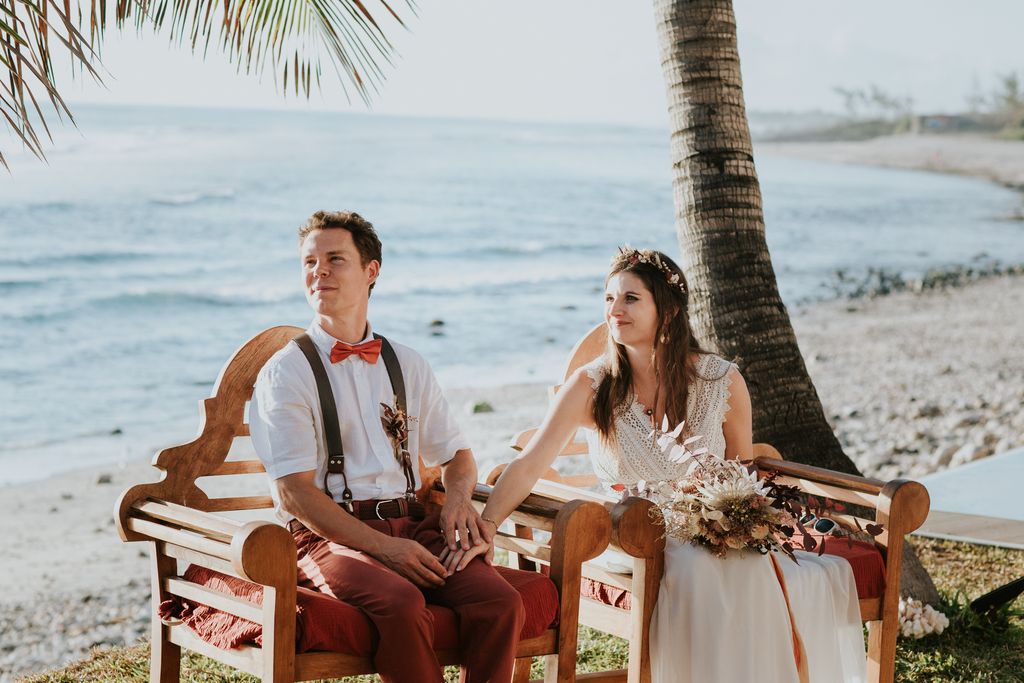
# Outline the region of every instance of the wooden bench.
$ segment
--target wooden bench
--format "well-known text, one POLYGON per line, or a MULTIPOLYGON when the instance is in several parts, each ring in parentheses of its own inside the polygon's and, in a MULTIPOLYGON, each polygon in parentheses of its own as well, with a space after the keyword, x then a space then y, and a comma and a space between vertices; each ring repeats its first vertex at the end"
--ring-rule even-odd
MULTIPOLYGON (((874 683, 890 683, 894 676, 896 641, 899 630, 898 608, 902 552, 904 537, 922 525, 928 514, 929 502, 927 491, 920 483, 899 479, 887 482, 784 461, 776 449, 766 444, 754 444, 754 457, 761 473, 778 472, 780 482, 795 485, 808 494, 862 507, 873 519, 858 518, 862 526, 874 522, 884 525, 884 532, 870 543, 859 543, 850 551, 843 539, 828 539, 826 553, 848 555, 858 580, 861 617, 868 627, 868 680, 874 683)), ((621 502, 596 491, 598 480, 593 474, 580 474, 581 465, 572 466, 571 459, 588 455, 587 443, 576 440, 570 443, 560 454, 558 468, 552 468, 533 491, 562 500, 585 500, 602 504, 610 511, 613 523, 612 540, 609 547, 633 558, 633 575, 614 573, 593 564, 583 565, 583 595, 579 609, 580 623, 629 640, 629 669, 587 675, 587 681, 642 683, 650 682, 649 628, 664 566, 662 529, 650 520, 651 502, 634 497, 621 502)), ((592 330, 575 346, 563 376, 564 382, 581 366, 600 356, 606 346, 606 327, 603 323, 592 330)), ((511 447, 523 450, 537 429, 528 429, 513 437, 511 447)), ((488 483, 495 482, 505 466, 501 464, 488 475, 488 483)), ((852 515, 839 516, 838 520, 853 524, 852 515)), ((516 531, 528 536, 528 528, 516 531)))
MULTIPOLYGON (((150 681, 163 683, 180 680, 180 651, 183 647, 274 683, 374 673, 370 656, 327 651, 296 652, 296 549, 291 534, 271 518, 272 502, 262 464, 251 456, 246 410, 257 374, 269 357, 303 330, 296 327, 269 328, 243 345, 221 370, 211 397, 202 401, 200 434, 191 442, 159 451, 152 464, 164 473, 158 482, 133 486, 120 495, 115 511, 116 523, 123 542, 148 542, 152 560, 152 651, 150 681), (175 599, 206 605, 261 626, 262 645, 249 644, 228 650, 211 645, 182 623, 160 620, 160 604, 175 599), (183 577, 185 564, 212 570, 234 581, 250 582, 261 587, 262 602, 253 602, 183 577), (257 494, 212 495, 207 488, 237 489, 246 485, 258 487, 257 494)), ((519 641, 514 680, 527 681, 533 656, 551 656, 549 680, 564 683, 575 680, 577 626, 582 562, 601 554, 610 539, 611 521, 605 507, 584 501, 565 502, 533 494, 512 515, 511 520, 521 528, 545 532, 545 543, 501 532, 495 545, 547 566, 547 573, 558 594, 556 620, 537 636, 519 641)), ((419 496, 429 505, 439 505, 445 498, 439 484, 439 470, 421 468, 423 486, 419 496)), ((459 663, 458 647, 437 651, 442 665, 459 663)), ((481 483, 474 493, 475 504, 482 508, 491 489, 481 483)))

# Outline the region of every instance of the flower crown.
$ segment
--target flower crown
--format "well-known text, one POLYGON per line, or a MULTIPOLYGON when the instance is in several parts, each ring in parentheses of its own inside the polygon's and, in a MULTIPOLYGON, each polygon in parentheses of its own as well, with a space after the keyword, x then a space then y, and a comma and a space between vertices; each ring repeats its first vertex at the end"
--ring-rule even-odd
POLYGON ((687 292, 685 282, 681 276, 662 261, 660 253, 653 250, 638 250, 626 245, 620 247, 615 261, 624 260, 631 266, 641 263, 654 266, 663 273, 668 283, 676 287, 685 295, 687 292))

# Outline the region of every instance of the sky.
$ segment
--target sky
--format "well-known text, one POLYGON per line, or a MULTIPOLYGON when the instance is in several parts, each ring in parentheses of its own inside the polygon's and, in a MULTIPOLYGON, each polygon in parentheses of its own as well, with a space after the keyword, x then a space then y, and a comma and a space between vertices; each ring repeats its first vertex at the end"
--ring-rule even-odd
MULTIPOLYGON (((570 122, 595 122, 662 127, 668 125, 651 0, 417 0, 418 15, 412 15, 400 0, 394 0, 409 28, 389 27, 398 54, 370 111, 386 114, 570 122)), ((905 0, 734 0, 747 109, 758 111, 843 111, 843 104, 834 87, 863 88, 873 84, 890 93, 913 98, 916 112, 961 111, 972 88, 992 89, 998 74, 1013 71, 1024 74, 1024 54, 1019 35, 1024 22, 1024 3, 1020 0, 979 0, 972 2, 905 0)), ((87 103, 368 111, 361 102, 348 103, 331 77, 311 99, 282 96, 269 74, 261 78, 239 74, 223 53, 214 50, 204 59, 169 41, 166 35, 110 31, 101 48, 106 81, 103 87, 61 69, 59 84, 69 102, 87 103)), ((379 9, 378 0, 365 0, 370 9, 379 9)))

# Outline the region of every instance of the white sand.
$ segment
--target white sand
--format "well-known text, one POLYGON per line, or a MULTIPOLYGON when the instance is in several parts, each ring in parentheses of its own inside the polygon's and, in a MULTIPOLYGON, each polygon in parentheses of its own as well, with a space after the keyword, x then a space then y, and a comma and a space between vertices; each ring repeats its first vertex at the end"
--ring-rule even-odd
POLYGON ((763 142, 755 145, 755 155, 767 154, 836 162, 953 173, 984 178, 1007 186, 1024 189, 1024 142, 1004 140, 975 135, 907 135, 883 137, 861 142, 763 142))

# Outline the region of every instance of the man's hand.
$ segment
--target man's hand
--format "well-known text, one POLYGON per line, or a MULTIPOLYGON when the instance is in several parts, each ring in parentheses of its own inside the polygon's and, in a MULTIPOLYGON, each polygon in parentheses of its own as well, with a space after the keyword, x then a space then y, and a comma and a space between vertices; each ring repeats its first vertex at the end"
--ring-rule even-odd
POLYGON ((387 537, 387 541, 381 546, 376 558, 388 567, 409 580, 421 588, 438 588, 443 586, 448 573, 440 561, 423 546, 412 540, 400 538, 387 537))
POLYGON ((488 524, 482 521, 479 514, 473 506, 469 497, 451 491, 448 495, 440 515, 440 527, 446 541, 448 552, 455 551, 458 547, 465 551, 484 544, 491 538, 486 534, 488 524))

